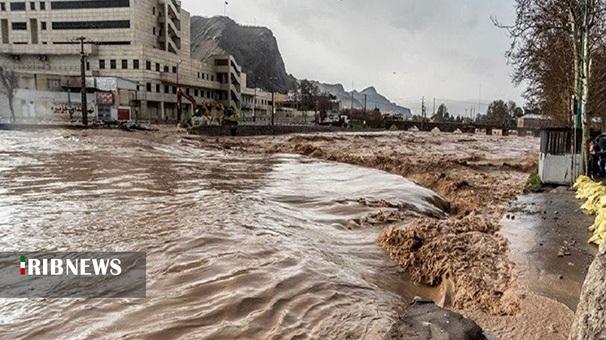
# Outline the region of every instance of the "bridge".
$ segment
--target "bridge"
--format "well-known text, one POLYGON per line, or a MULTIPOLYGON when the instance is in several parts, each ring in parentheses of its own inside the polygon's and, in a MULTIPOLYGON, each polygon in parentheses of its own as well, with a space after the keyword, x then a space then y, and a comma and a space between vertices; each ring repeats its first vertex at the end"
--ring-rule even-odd
POLYGON ((385 129, 392 129, 394 125, 399 130, 407 131, 415 128, 421 131, 431 131, 437 128, 438 129, 443 132, 454 132, 458 130, 464 133, 476 133, 478 130, 487 132, 486 134, 491 135, 494 130, 501 130, 504 135, 508 135, 512 131, 518 131, 518 135, 526 135, 530 133, 537 134, 540 129, 527 128, 523 129, 516 127, 505 127, 501 125, 495 124, 471 123, 443 122, 419 121, 409 121, 387 120, 385 123, 385 129))

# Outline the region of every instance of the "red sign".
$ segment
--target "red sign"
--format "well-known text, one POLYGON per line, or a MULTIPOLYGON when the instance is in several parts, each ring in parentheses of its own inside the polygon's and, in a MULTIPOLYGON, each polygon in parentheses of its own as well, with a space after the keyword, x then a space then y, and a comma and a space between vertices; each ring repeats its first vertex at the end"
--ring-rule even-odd
POLYGON ((130 120, 130 110, 128 109, 118 109, 118 120, 121 121, 126 121, 130 120))
POLYGON ((114 103, 113 93, 109 92, 97 92, 96 94, 97 104, 100 105, 112 106, 114 103))

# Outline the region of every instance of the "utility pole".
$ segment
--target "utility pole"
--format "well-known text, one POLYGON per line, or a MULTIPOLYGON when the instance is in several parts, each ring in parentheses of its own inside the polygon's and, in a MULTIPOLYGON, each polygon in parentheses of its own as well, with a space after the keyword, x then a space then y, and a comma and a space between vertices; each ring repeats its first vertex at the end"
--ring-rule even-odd
POLYGON ((84 37, 80 37, 76 39, 80 41, 81 49, 80 56, 81 54, 81 66, 80 64, 81 72, 81 105, 82 119, 82 123, 85 127, 88 126, 88 118, 87 113, 88 115, 87 103, 86 80, 86 56, 84 48, 84 41, 87 39, 84 37))
POLYGON ((254 95, 253 99, 253 103, 252 114, 253 122, 256 122, 256 107, 257 93, 256 82, 255 84, 254 95))
POLYGON ((482 86, 480 83, 479 90, 478 109, 478 114, 481 114, 481 108, 482 92, 482 86))
POLYGON ((421 111, 421 115, 424 121, 426 118, 426 109, 425 102, 425 98, 423 95, 422 100, 421 111))
POLYGON ((275 107, 276 109, 275 102, 275 91, 273 87, 272 88, 272 106, 271 121, 271 125, 274 126, 275 124, 275 107))
MULTIPOLYGON (((176 88, 177 96, 179 96, 180 83, 179 81, 180 65, 182 61, 183 60, 179 60, 177 63, 176 68, 176 88)), ((177 122, 178 126, 181 122, 181 120, 182 110, 181 103, 177 99, 177 122)))

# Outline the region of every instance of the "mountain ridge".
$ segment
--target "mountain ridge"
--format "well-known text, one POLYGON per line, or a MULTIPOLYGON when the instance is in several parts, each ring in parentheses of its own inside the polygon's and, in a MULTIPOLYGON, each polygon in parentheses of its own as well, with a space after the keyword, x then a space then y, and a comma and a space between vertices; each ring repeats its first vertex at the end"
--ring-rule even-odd
MULTIPOLYGON (((297 79, 286 71, 286 67, 280 51, 277 40, 272 31, 265 27, 240 25, 229 17, 221 16, 210 17, 192 16, 191 21, 191 35, 192 57, 208 62, 213 55, 222 54, 228 54, 234 57, 248 76, 246 85, 251 88, 257 87, 268 91, 285 92, 296 89, 297 79)), ((353 107, 359 109, 364 108, 364 103, 366 99, 367 108, 371 109, 376 107, 385 112, 402 114, 407 117, 411 116, 410 110, 391 101, 379 93, 373 85, 359 92, 355 90, 347 92, 342 84, 326 84, 318 81, 314 81, 321 91, 329 93, 337 97, 345 108, 351 108, 351 98, 353 92, 353 107)))

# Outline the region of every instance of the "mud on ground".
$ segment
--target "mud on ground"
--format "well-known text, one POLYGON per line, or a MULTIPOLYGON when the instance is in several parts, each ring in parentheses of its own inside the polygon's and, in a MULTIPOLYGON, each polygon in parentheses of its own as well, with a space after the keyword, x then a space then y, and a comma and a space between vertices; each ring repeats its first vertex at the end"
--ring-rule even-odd
POLYGON ((530 174, 537 167, 539 142, 533 137, 468 135, 443 133, 395 132, 359 134, 328 134, 239 138, 201 138, 205 147, 264 153, 294 153, 322 159, 375 168, 405 177, 433 190, 451 203, 448 217, 444 219, 425 217, 408 218, 398 221, 397 215, 374 219, 392 223, 381 235, 379 243, 394 260, 398 261, 417 283, 440 287, 442 294, 442 303, 478 321, 481 326, 501 338, 515 338, 523 334, 537 338, 564 338, 572 320, 572 312, 562 304, 526 292, 517 285, 512 263, 508 257, 508 241, 499 233, 500 221, 510 202, 523 192, 530 174), (551 321, 544 331, 537 331, 526 320, 541 323, 545 317, 551 321))

